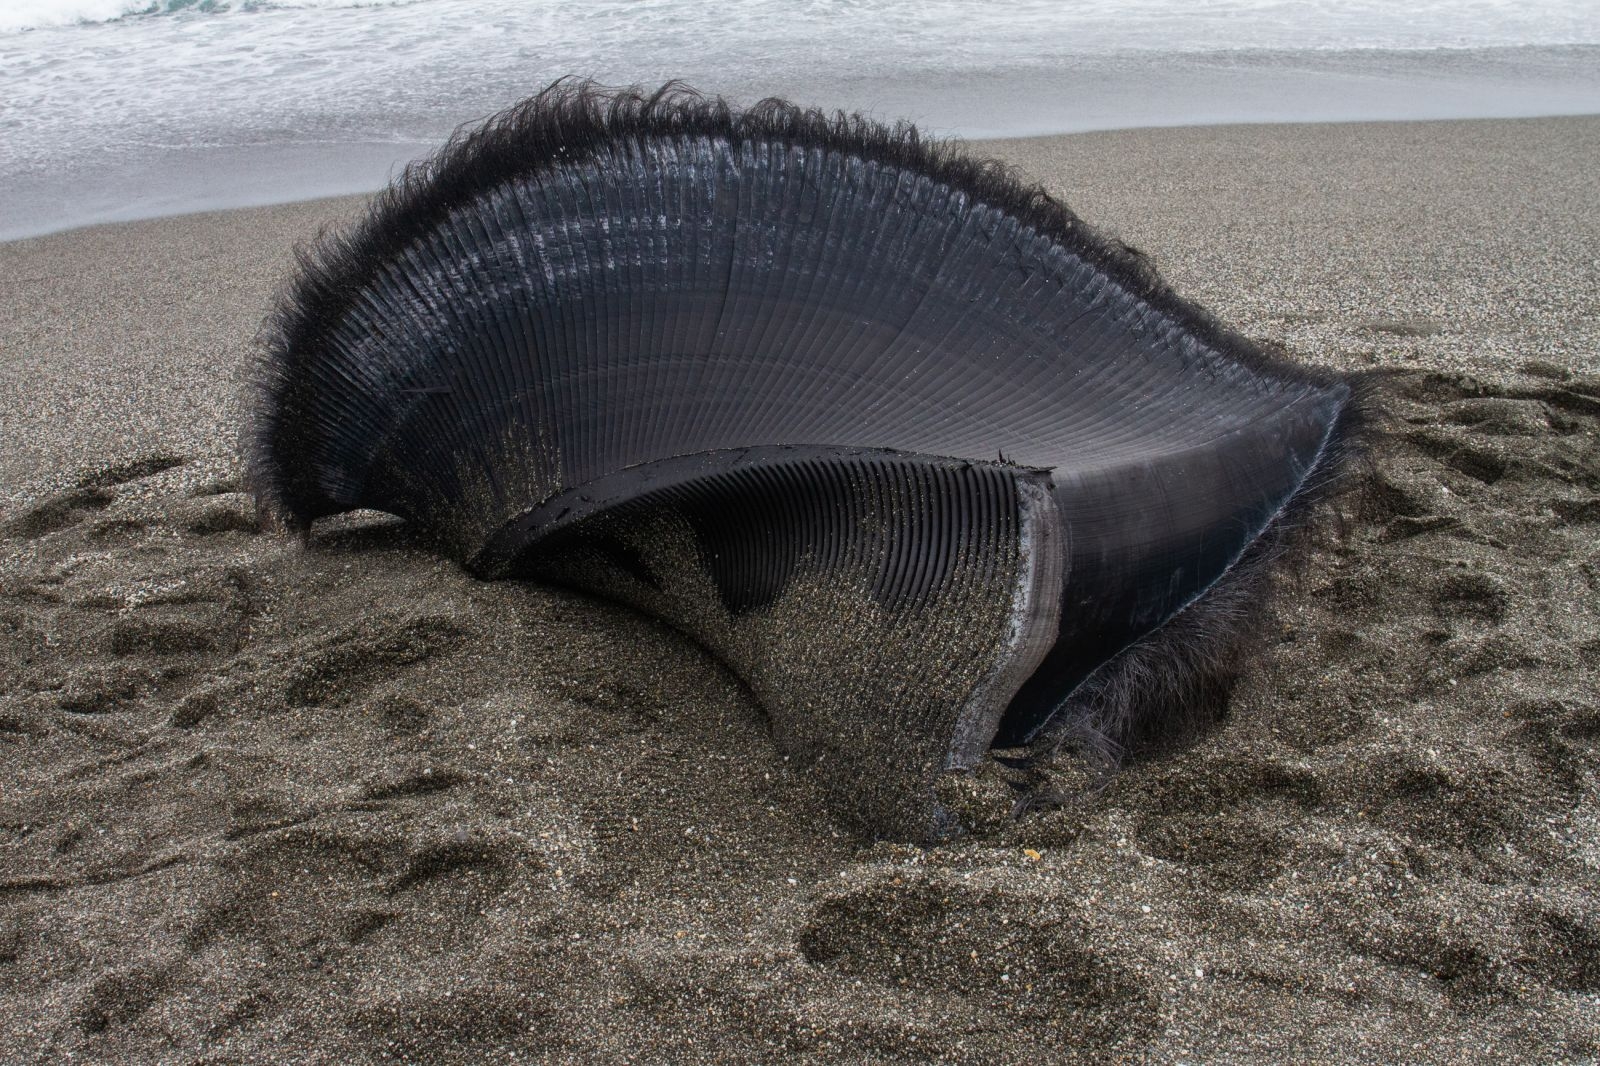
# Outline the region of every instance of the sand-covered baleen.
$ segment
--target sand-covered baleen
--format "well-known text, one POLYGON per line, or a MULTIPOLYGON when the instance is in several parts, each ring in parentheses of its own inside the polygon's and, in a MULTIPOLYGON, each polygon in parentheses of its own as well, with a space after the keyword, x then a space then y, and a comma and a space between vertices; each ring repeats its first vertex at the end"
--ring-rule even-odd
POLYGON ((1359 438, 1361 407, 1353 381, 1276 357, 1175 295, 1141 259, 1002 167, 899 127, 767 101, 746 111, 673 87, 648 95, 561 83, 456 138, 381 194, 360 224, 311 248, 272 323, 247 440, 250 484, 268 511, 292 527, 361 507, 402 515, 479 576, 555 579, 647 610, 697 637, 753 688, 784 751, 814 765, 846 814, 872 834, 926 841, 958 828, 935 798, 944 773, 973 769, 992 742, 1023 744, 1047 731, 1113 755, 1220 706, 1264 610, 1268 568, 1344 475, 1359 438))

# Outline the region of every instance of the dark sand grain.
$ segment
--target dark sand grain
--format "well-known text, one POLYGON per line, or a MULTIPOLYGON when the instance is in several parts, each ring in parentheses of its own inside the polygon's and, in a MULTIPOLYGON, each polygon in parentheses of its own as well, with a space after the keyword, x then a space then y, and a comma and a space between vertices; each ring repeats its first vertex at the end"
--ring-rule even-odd
POLYGON ((378 516, 329 522, 307 548, 257 531, 231 457, 236 373, 294 240, 357 207, 347 200, 130 224, 0 245, 0 1057, 8 1061, 714 1061, 1595 1062, 1600 1049, 1600 298, 1600 214, 1593 197, 1600 119, 1151 131, 999 143, 993 147, 1152 256, 1173 283, 1251 333, 1324 363, 1392 369, 1394 425, 1343 535, 1325 538, 1278 615, 1277 640, 1219 728, 1187 750, 1131 768, 1097 792, 1067 759, 1029 784, 1061 798, 1014 822, 1007 771, 987 763, 961 799, 983 830, 932 851, 863 842, 828 820, 818 787, 775 754, 757 706, 730 674, 676 633, 619 607, 532 585, 475 582, 378 516))

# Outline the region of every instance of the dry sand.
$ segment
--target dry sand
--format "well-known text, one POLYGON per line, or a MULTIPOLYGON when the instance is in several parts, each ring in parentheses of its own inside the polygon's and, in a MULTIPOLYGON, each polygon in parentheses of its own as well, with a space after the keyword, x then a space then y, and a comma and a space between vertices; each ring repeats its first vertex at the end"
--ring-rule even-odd
POLYGON ((0 245, 0 1050, 7 1061, 717 1061, 1594 1062, 1600 1054, 1600 542, 1599 119, 1370 126, 1250 127, 1103 134, 993 144, 1093 220, 1149 252, 1172 281, 1237 324, 1315 361, 1392 369, 1393 429, 1342 534, 1326 537, 1278 613, 1280 636, 1220 727, 1186 751, 1133 767, 1093 792, 1068 760, 1029 783, 1060 798, 1016 819, 1000 766, 982 770, 969 807, 982 829, 932 851, 861 841, 829 823, 814 786, 775 753, 746 690, 675 632, 614 606, 532 585, 474 582, 380 518, 330 523, 306 549, 256 530, 232 460, 234 378, 293 241, 358 206, 347 200, 128 224, 0 245))

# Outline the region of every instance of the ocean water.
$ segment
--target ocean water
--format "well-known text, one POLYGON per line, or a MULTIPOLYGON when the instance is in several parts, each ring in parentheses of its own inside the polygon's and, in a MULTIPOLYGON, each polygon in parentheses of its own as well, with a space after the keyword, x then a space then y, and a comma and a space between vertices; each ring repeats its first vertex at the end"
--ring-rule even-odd
POLYGON ((449 131, 565 75, 581 75, 612 84, 655 84, 674 78, 748 102, 768 95, 916 120, 934 131, 976 137, 1164 124, 1507 116, 1600 112, 1600 3, 1595 0, 1099 0, 991 3, 944 0, 751 0, 722 4, 672 0, 0 0, 0 239, 102 221, 374 188, 449 131))

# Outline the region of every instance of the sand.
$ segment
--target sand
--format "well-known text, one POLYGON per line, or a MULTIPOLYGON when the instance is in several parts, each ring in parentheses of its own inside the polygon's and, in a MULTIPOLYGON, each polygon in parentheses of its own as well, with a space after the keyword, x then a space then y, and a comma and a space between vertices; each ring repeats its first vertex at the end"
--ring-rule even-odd
POLYGON ((1067 757, 1031 775, 1032 808, 1014 812, 1014 773, 990 762, 971 783, 969 838, 931 850, 864 841, 829 820, 817 786, 776 754, 748 691, 676 632, 617 606, 531 584, 475 582, 377 515, 328 523, 306 547, 258 530, 233 460, 235 378, 294 241, 360 207, 353 199, 132 223, 0 245, 0 1048, 6 1061, 716 1061, 1593 1062, 1600 1057, 1600 437, 1600 212, 1592 197, 1600 118, 1531 121, 1197 129, 1082 135, 986 145, 1149 254, 1176 285, 1249 332, 1318 362, 1387 372, 1393 420, 1344 524, 1323 536, 1275 611, 1275 640, 1217 728, 1191 746, 1097 782, 1067 757))

